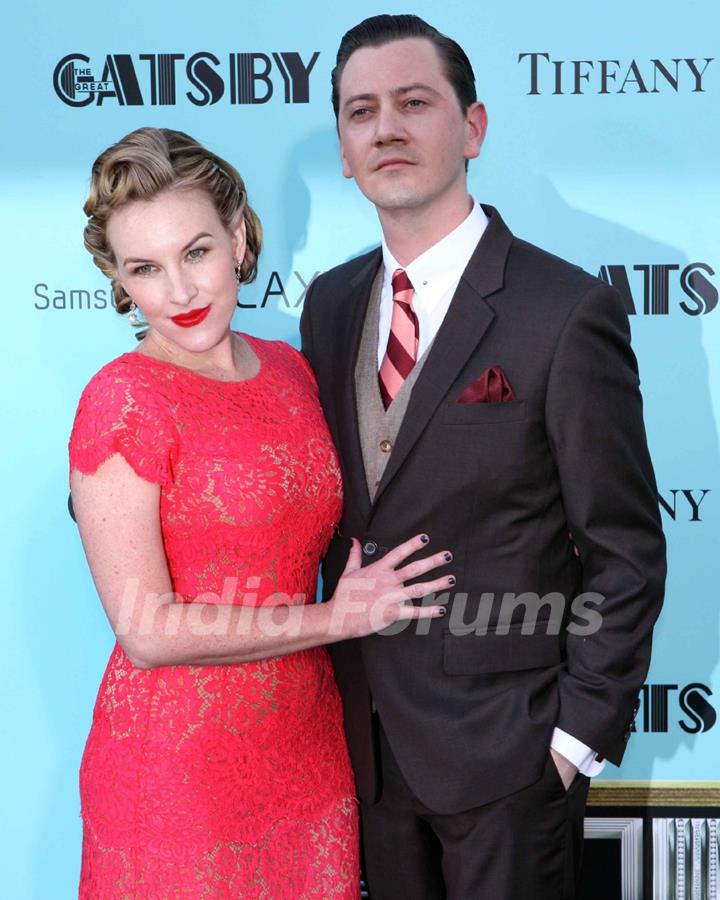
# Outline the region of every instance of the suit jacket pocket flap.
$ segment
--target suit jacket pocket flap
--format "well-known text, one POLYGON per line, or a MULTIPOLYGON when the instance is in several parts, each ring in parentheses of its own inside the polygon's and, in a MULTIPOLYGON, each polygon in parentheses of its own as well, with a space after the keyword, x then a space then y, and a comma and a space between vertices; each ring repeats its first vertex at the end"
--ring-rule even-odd
MULTIPOLYGON (((518 628, 511 628, 507 634, 490 631, 486 635, 445 633, 443 645, 443 668, 446 673, 452 675, 468 675, 522 670, 552 666, 561 662, 560 636, 539 632, 523 635, 518 628)), ((543 624, 538 624, 537 629, 543 628, 543 624)))
POLYGON ((513 400, 497 403, 470 403, 448 402, 444 403, 441 414, 444 423, 452 425, 494 424, 524 421, 526 414, 526 400, 513 400))

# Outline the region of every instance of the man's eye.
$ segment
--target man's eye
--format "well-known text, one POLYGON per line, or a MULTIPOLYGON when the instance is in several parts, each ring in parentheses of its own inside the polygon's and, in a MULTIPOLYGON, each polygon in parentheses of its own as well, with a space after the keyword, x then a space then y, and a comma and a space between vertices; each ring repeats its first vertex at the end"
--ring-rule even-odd
POLYGON ((355 108, 351 113, 351 118, 358 118, 363 117, 370 112, 367 108, 355 108))
POLYGON ((418 108, 426 105, 426 101, 417 98, 413 98, 407 101, 407 105, 414 108, 418 108))

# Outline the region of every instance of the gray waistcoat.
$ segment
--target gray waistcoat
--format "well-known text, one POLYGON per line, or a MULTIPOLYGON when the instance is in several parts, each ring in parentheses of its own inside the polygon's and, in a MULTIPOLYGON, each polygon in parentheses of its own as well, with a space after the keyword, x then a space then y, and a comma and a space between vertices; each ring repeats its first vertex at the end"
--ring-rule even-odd
POLYGON ((417 362, 388 409, 384 409, 378 382, 378 333, 380 302, 383 280, 383 267, 381 266, 374 281, 365 318, 354 376, 357 401, 359 433, 366 479, 369 496, 373 500, 396 440, 414 386, 430 349, 431 344, 417 362))

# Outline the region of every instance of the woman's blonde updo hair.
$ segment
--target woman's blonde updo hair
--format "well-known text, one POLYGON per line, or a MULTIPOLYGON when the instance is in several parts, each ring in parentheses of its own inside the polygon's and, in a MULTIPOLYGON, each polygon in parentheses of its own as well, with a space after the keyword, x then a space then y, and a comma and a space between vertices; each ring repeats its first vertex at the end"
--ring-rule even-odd
POLYGON ((257 273, 257 264, 262 242, 262 227, 260 221, 248 203, 243 179, 234 167, 207 149, 185 133, 165 128, 144 127, 130 133, 102 153, 92 166, 90 192, 83 209, 89 219, 84 231, 84 242, 95 263, 111 281, 116 310, 121 314, 130 311, 132 301, 116 277, 116 262, 107 239, 107 223, 112 213, 124 204, 136 200, 149 200, 165 189, 201 189, 209 195, 220 218, 229 231, 236 227, 242 216, 246 227, 246 253, 239 267, 239 281, 246 283, 253 281, 257 273))

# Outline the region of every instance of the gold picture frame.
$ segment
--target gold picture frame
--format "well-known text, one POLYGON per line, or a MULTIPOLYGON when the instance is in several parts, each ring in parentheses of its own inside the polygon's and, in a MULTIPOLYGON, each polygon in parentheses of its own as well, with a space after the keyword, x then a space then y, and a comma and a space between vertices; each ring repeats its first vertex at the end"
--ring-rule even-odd
POLYGON ((637 781, 608 780, 591 782, 587 806, 622 807, 720 807, 720 781, 637 781))

